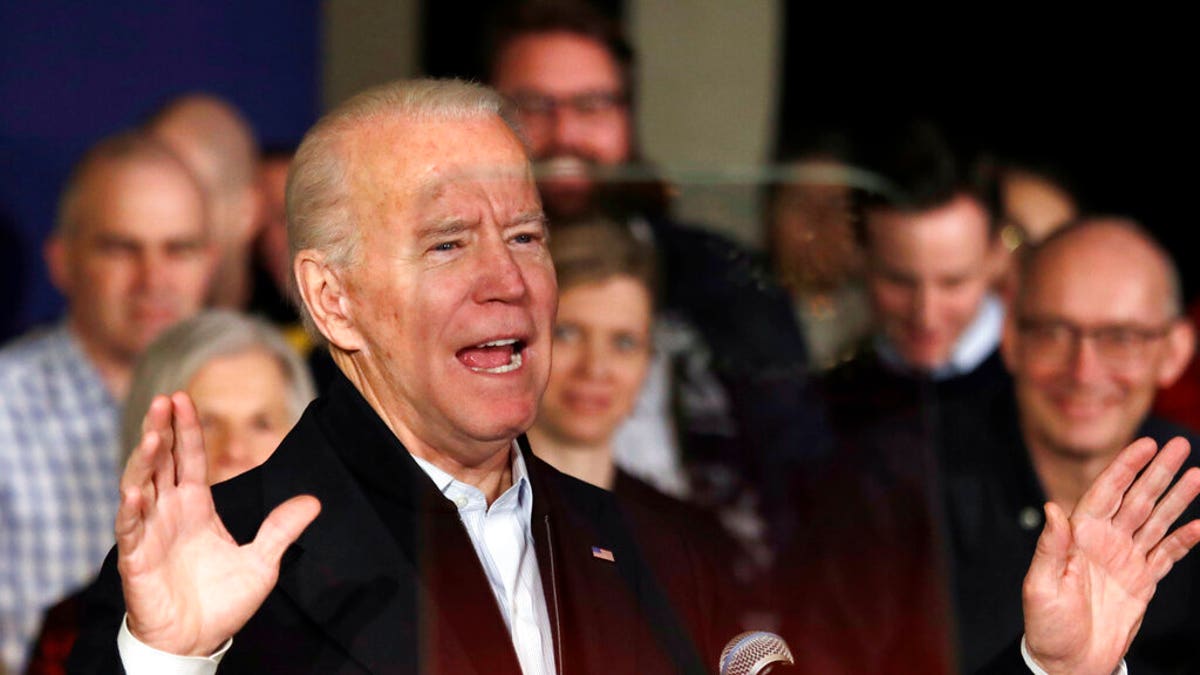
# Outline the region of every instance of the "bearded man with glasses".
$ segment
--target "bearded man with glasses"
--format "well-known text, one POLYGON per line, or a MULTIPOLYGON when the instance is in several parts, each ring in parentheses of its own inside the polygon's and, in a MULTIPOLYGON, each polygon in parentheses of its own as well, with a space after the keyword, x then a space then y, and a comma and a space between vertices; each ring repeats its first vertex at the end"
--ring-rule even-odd
POLYGON ((789 477, 829 450, 828 431, 808 375, 807 349, 786 293, 775 283, 761 258, 711 230, 678 222, 670 213, 672 189, 643 157, 636 131, 635 53, 617 23, 586 1, 512 2, 494 14, 484 49, 488 82, 510 102, 528 145, 540 196, 553 230, 596 215, 625 224, 637 239, 653 249, 659 274, 652 363, 634 411, 616 432, 614 447, 616 466, 668 494, 720 512, 730 531, 757 555, 746 557, 746 578, 765 575, 773 548, 788 542, 795 530, 789 477))
MULTIPOLYGON (((1178 274, 1169 254, 1138 225, 1122 218, 1085 219, 1050 236, 1022 260, 1021 283, 1005 327, 1001 350, 1014 384, 991 400, 961 401, 943 417, 946 511, 961 668, 967 673, 989 660, 1021 632, 1022 612, 1016 598, 1043 524, 1042 504, 1049 500, 1071 512, 1086 488, 1126 444, 1145 435, 1162 444, 1176 435, 1197 443, 1191 433, 1149 415, 1155 393, 1173 383, 1194 353, 1194 328, 1182 315, 1178 274)), ((1200 635, 1200 569, 1193 560, 1184 562, 1160 586, 1127 659, 1130 673, 1195 672, 1199 660, 1194 646, 1200 635)))

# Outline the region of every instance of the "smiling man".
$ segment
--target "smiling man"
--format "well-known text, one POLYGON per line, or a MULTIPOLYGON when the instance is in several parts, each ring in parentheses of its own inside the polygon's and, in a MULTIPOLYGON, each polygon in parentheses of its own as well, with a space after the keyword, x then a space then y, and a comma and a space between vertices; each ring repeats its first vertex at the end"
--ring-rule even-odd
MULTIPOLYGON (((1047 499, 1070 511, 1105 465, 1132 439, 1148 436, 1161 443, 1178 434, 1196 440, 1190 433, 1149 415, 1155 392, 1175 381, 1194 350, 1194 328, 1182 317, 1178 275, 1169 254, 1135 223, 1117 219, 1091 219, 1068 226, 1031 251, 1022 268, 1022 282, 1004 333, 1003 355, 1015 385, 986 400, 955 406, 947 416, 946 482, 962 665, 968 670, 995 655, 1021 628, 1021 608, 1012 595, 1021 587, 1026 561, 1033 555, 1042 521, 1040 505, 1047 499)), ((1193 653, 1200 617, 1196 586, 1200 573, 1192 559, 1162 583, 1130 653, 1131 672, 1192 672, 1198 665, 1193 653)))
POLYGON ((999 348, 1005 315, 1003 299, 994 291, 1006 261, 994 208, 995 184, 983 160, 953 148, 947 136, 932 123, 918 120, 897 126, 863 162, 892 184, 893 190, 860 193, 861 210, 854 226, 864 255, 864 283, 870 302, 874 331, 853 358, 829 371, 821 380, 840 448, 852 455, 846 462, 859 462, 864 470, 896 473, 885 480, 910 480, 930 490, 936 489, 936 478, 926 467, 937 459, 936 421, 945 402, 974 398, 1007 382, 999 348))
POLYGON ((807 468, 806 461, 828 450, 828 433, 808 375, 808 354, 788 298, 754 254, 706 229, 678 222, 669 215, 670 189, 643 156, 636 129, 636 63, 634 51, 619 26, 586 1, 503 3, 490 27, 486 64, 489 83, 510 102, 527 138, 541 197, 554 230, 594 215, 618 220, 652 248, 660 275, 655 310, 654 353, 636 407, 615 434, 614 447, 617 466, 663 491, 720 512, 740 540, 766 553, 792 536, 786 475, 807 468))
MULTIPOLYGON (((219 659, 223 673, 692 673, 709 671, 718 651, 704 632, 707 585, 689 563, 671 570, 694 589, 671 607, 645 566, 610 494, 557 472, 529 452, 522 433, 532 422, 549 373, 555 284, 539 202, 523 146, 501 113, 501 99, 490 90, 451 80, 392 83, 361 94, 323 118, 304 138, 289 181, 289 227, 296 279, 308 318, 329 345, 341 374, 264 464, 212 489, 206 485, 203 443, 194 408, 185 394, 156 398, 122 480, 116 548, 92 594, 91 624, 77 642, 69 668, 74 672, 213 672, 219 659)), ((1139 468, 1170 476, 1183 460, 1179 443, 1156 455, 1148 445, 1132 446, 1095 484, 1070 522, 1057 510, 1031 572, 1029 654, 1056 672, 1110 672, 1122 656, 1113 635, 1131 634, 1154 584, 1200 537, 1200 522, 1159 539, 1200 487, 1200 473, 1181 481, 1152 513, 1116 507, 1158 497, 1167 486, 1154 481, 1129 485, 1139 468), (1114 608, 1064 574, 1067 559, 1097 584, 1119 580, 1135 597, 1114 608), (1136 550, 1124 526, 1147 524, 1149 551, 1136 550), (1107 535, 1100 542, 1078 539, 1080 528, 1107 535)))

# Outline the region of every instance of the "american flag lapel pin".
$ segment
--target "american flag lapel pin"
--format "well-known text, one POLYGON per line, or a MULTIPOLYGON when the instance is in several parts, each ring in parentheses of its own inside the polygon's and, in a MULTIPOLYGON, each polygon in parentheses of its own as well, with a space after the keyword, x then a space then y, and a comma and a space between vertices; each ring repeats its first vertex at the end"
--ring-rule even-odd
POLYGON ((595 558, 615 563, 615 559, 611 550, 596 546, 591 547, 592 556, 595 558))

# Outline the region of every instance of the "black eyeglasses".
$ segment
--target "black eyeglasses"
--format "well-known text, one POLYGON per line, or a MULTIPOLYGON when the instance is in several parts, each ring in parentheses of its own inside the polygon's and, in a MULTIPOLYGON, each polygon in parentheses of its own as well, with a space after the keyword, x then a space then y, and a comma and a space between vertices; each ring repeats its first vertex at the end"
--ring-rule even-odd
POLYGON ((1025 345, 1039 357, 1047 360, 1064 361, 1085 338, 1091 342, 1098 356, 1107 363, 1120 366, 1136 364, 1144 358, 1150 345, 1165 337, 1174 325, 1173 321, 1160 326, 1150 326, 1134 324, 1113 324, 1085 327, 1065 320, 1027 317, 1018 318, 1018 326, 1025 345))
POLYGON ((530 92, 519 92, 510 96, 509 99, 522 114, 537 118, 547 118, 567 108, 585 119, 598 117, 623 107, 628 102, 623 92, 605 91, 586 91, 572 96, 558 97, 530 92))

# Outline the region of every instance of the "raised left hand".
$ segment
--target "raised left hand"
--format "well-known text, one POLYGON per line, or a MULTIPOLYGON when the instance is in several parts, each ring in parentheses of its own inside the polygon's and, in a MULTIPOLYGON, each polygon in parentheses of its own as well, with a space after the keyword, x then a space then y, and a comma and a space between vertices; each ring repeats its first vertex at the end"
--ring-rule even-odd
POLYGON ((1157 584, 1200 539, 1200 520, 1191 521, 1167 535, 1168 529, 1200 492, 1200 469, 1191 468, 1167 491, 1168 487, 1189 453, 1189 443, 1180 437, 1170 440, 1159 453, 1153 440, 1142 438, 1125 448, 1097 478, 1069 516, 1056 504, 1046 503, 1046 522, 1023 586, 1026 642, 1030 655, 1048 673, 1111 675, 1118 666, 1136 634, 1157 584))

